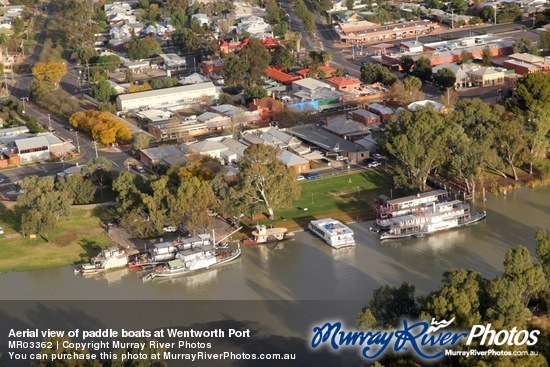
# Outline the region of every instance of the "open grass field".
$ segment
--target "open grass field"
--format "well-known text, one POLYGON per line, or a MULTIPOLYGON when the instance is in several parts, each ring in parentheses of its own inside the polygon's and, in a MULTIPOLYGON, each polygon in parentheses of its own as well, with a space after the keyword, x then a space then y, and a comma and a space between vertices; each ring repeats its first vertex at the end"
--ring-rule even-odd
POLYGON ((12 209, 0 204, 0 225, 4 230, 4 235, 0 235, 0 272, 11 270, 19 271, 62 266, 87 261, 91 256, 95 256, 99 252, 97 248, 113 245, 105 231, 100 225, 100 219, 97 210, 83 209, 71 209, 71 215, 67 218, 61 217, 55 229, 48 234, 49 242, 39 236, 34 240, 22 237, 17 231, 19 227, 19 217, 12 209))
MULTIPOLYGON (((310 180, 300 181, 301 191, 301 197, 288 208, 275 211, 276 218, 274 221, 262 220, 257 223, 281 226, 294 230, 305 228, 311 220, 330 217, 344 221, 355 221, 369 219, 374 217, 374 210, 373 201, 381 194, 390 195, 388 187, 392 186, 391 179, 384 170, 367 169, 360 172, 310 180)), ((256 222, 252 223, 248 226, 254 226, 256 222)))

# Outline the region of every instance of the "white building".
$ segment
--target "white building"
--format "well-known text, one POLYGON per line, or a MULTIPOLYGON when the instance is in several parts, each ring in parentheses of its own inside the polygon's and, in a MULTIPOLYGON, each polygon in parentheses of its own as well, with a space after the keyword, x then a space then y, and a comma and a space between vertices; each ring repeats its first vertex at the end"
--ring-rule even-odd
POLYGON ((203 96, 208 96, 214 100, 218 100, 219 88, 215 86, 211 81, 206 83, 202 83, 170 88, 120 95, 116 98, 117 108, 118 111, 124 111, 167 106, 198 101, 203 96))

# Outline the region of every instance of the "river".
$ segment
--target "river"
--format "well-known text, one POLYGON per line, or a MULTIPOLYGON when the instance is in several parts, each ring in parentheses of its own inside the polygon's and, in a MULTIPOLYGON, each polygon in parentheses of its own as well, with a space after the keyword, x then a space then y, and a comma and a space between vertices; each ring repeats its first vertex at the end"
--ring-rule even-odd
MULTIPOLYGON (((281 243, 274 250, 264 246, 244 247, 242 257, 237 261, 218 268, 178 278, 142 283, 140 276, 144 274, 126 269, 91 277, 75 276, 70 267, 24 272, 10 272, 0 275, 0 293, 5 300, 258 300, 367 300, 375 289, 385 284, 398 285, 403 281, 408 281, 415 285, 418 293, 428 293, 438 287, 442 273, 452 267, 470 268, 489 278, 501 275, 504 256, 508 248, 521 244, 526 245, 534 255, 535 246, 534 235, 537 230, 548 227, 550 220, 550 188, 513 190, 507 197, 489 197, 486 203, 487 219, 473 226, 432 235, 423 238, 381 243, 369 232, 370 222, 352 224, 357 244, 355 248, 335 250, 308 232, 298 233, 295 240, 281 243)), ((476 210, 481 210, 484 203, 478 202, 476 210)))
MULTIPOLYGON (((371 222, 352 224, 357 244, 356 248, 335 250, 308 232, 298 233, 295 240, 282 243, 272 250, 266 246, 244 247, 242 257, 233 263, 188 276, 166 280, 156 279, 147 283, 140 281, 143 273, 119 270, 88 278, 73 274, 71 267, 25 272, 10 272, 0 275, 0 322, 3 330, 0 334, 0 362, 12 366, 28 366, 26 358, 16 360, 8 357, 13 350, 7 348, 9 330, 45 329, 62 330, 159 330, 169 328, 208 330, 251 330, 254 335, 245 339, 223 338, 188 340, 195 342, 202 340, 213 343, 211 349, 172 349, 177 352, 188 350, 193 351, 253 353, 268 352, 296 353, 297 360, 284 364, 261 364, 267 366, 293 366, 316 365, 325 367, 358 366, 364 362, 356 348, 340 350, 336 354, 328 348, 311 350, 312 330, 328 321, 339 321, 353 331, 356 315, 366 305, 374 290, 382 285, 400 285, 404 280, 414 284, 418 295, 429 293, 439 286, 442 273, 452 267, 471 268, 489 279, 502 274, 504 254, 511 247, 523 243, 534 255, 536 231, 550 225, 550 187, 532 190, 524 189, 513 192, 506 197, 489 197, 486 203, 487 219, 472 226, 415 239, 384 243, 380 243, 369 230, 371 222)), ((224 366, 255 367, 254 361, 235 360, 216 365, 224 366)), ((170 360, 168 366, 180 366, 181 362, 170 360)), ((210 361, 194 366, 213 366, 210 361)), ((476 211, 483 209, 483 203, 477 203, 476 211)), ((165 340, 182 342, 180 337, 165 340)))

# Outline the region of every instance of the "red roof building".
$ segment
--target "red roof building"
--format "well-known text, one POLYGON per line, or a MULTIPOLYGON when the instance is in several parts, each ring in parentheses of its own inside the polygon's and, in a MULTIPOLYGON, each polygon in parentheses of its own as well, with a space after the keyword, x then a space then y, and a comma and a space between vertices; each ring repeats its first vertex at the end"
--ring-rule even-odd
POLYGON ((298 76, 293 76, 283 72, 277 67, 273 66, 269 66, 266 70, 268 77, 280 83, 285 84, 285 85, 290 84, 294 81, 302 79, 298 76))
MULTIPOLYGON (((232 42, 222 41, 220 44, 220 51, 224 53, 234 53, 239 51, 243 49, 249 42, 249 38, 246 38, 239 42, 232 42)), ((267 37, 269 38, 260 39, 260 41, 265 48, 270 51, 276 48, 280 47, 279 42, 271 37, 267 37)))
POLYGON ((332 77, 325 79, 325 82, 336 88, 336 91, 347 92, 360 88, 361 81, 357 78, 341 77, 332 77))
POLYGON ((217 75, 223 69, 224 63, 224 59, 220 58, 204 61, 201 64, 201 68, 202 74, 208 76, 213 75, 217 75))
MULTIPOLYGON (((333 73, 337 71, 335 68, 328 66, 323 65, 318 67, 316 69, 318 73, 322 71, 323 72, 325 73, 326 77, 331 77, 333 73)), ((313 69, 306 68, 301 70, 296 71, 296 74, 301 76, 302 78, 306 78, 308 73, 313 69)))

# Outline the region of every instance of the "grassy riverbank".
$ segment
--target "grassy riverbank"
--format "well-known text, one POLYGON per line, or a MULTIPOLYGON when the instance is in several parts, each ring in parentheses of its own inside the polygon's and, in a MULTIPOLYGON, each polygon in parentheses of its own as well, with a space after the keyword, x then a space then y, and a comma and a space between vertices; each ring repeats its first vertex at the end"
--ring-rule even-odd
POLYGON ((0 236, 0 272, 11 270, 22 271, 63 266, 88 260, 90 256, 95 256, 98 252, 97 248, 107 246, 112 244, 105 231, 100 225, 100 220, 91 209, 71 209, 70 217, 60 219, 55 229, 48 234, 49 242, 39 236, 34 240, 22 237, 17 231, 19 227, 19 215, 12 209, 0 204, 0 225, 4 230, 4 234, 0 236))
MULTIPOLYGON (((301 197, 291 207, 275 211, 276 218, 273 222, 266 219, 258 221, 258 223, 281 226, 294 230, 305 228, 311 220, 322 218, 331 217, 347 222, 369 219, 374 217, 373 202, 380 194, 390 195, 388 187, 392 187, 391 178, 384 170, 367 169, 360 172, 310 180, 300 182, 301 188, 301 197)), ((249 226, 254 226, 257 222, 249 222, 249 226)))

